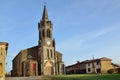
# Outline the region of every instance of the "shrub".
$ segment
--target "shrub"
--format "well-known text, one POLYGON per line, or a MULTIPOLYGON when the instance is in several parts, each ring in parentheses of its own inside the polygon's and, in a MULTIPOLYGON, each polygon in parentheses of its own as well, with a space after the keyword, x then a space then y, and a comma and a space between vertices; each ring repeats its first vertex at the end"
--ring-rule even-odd
POLYGON ((109 69, 107 72, 110 74, 114 73, 114 69, 109 69))

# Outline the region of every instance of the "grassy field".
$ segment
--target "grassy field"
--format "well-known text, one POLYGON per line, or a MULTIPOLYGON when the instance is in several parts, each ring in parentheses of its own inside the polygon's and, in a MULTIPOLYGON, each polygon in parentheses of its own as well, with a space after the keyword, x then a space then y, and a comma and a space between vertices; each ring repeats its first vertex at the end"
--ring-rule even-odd
POLYGON ((120 74, 101 74, 103 75, 95 74, 78 74, 74 75, 75 74, 71 75, 67 75, 55 76, 50 76, 48 77, 52 79, 49 80, 120 80, 120 74))

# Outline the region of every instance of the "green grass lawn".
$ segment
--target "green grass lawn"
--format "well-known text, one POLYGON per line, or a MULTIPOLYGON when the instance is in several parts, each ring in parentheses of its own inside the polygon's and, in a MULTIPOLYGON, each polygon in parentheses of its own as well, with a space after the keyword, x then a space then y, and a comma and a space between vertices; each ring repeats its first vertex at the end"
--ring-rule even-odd
POLYGON ((103 75, 95 74, 75 74, 71 75, 67 75, 55 76, 46 76, 52 79, 49 80, 120 80, 120 74, 101 74, 103 75))

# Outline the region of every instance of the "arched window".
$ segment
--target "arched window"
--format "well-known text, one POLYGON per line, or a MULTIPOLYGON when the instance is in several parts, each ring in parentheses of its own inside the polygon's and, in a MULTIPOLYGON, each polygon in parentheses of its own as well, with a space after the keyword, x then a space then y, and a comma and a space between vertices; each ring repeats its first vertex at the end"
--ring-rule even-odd
POLYGON ((43 28, 42 34, 44 38, 45 36, 45 30, 43 28))
POLYGON ((47 48, 47 57, 49 60, 49 50, 47 48))
POLYGON ((51 38, 49 37, 51 37, 50 31, 51 30, 47 29, 47 37, 51 38))
POLYGON ((53 57, 52 52, 52 50, 50 50, 51 55, 51 59, 53 57))

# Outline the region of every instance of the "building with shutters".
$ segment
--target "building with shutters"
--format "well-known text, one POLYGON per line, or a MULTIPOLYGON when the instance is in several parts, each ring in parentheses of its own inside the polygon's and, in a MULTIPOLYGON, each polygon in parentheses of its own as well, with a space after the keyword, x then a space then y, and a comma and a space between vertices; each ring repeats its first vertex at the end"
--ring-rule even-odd
POLYGON ((66 73, 69 74, 84 74, 88 73, 86 74, 97 73, 106 73, 109 71, 107 70, 113 69, 114 69, 114 70, 118 68, 119 67, 115 65, 111 62, 112 60, 112 59, 104 57, 96 59, 87 60, 80 62, 79 61, 76 63, 72 65, 66 66, 66 73))

